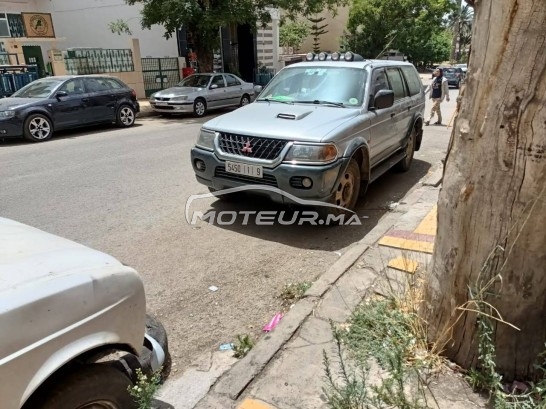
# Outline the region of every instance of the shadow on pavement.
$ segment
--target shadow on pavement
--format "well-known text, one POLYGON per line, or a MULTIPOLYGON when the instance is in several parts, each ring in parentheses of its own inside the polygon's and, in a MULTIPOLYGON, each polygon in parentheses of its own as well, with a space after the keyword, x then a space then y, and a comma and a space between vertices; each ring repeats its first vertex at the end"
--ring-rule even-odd
MULTIPOLYGON (((272 225, 255 225, 255 217, 250 216, 246 225, 242 225, 242 216, 238 217, 237 222, 232 225, 220 225, 215 222, 214 227, 227 230, 268 241, 281 243, 289 246, 303 249, 332 251, 344 248, 361 239, 371 230, 375 227, 379 220, 389 209, 389 204, 397 202, 403 198, 411 188, 425 176, 431 167, 430 163, 414 159, 411 169, 407 173, 387 172, 369 187, 364 197, 358 201, 355 211, 362 225, 350 225, 322 226, 305 223, 298 225, 283 225, 276 222, 272 225)), ((271 202, 265 198, 249 195, 242 195, 234 202, 227 202, 215 199, 208 210, 217 212, 226 211, 286 211, 281 220, 291 220, 295 211, 314 210, 305 207, 292 208, 271 202)), ((197 227, 206 221, 197 221, 197 227)))
POLYGON ((5 138, 0 138, 0 148, 5 147, 13 146, 30 145, 46 143, 53 143, 57 140, 70 139, 109 132, 123 131, 124 130, 141 127, 141 123, 136 122, 131 128, 123 128, 108 124, 104 125, 95 125, 83 127, 75 129, 56 131, 55 132, 52 138, 44 142, 31 142, 23 137, 5 138))
POLYGON ((160 400, 154 399, 152 403, 153 407, 157 409, 175 409, 174 406, 160 400))

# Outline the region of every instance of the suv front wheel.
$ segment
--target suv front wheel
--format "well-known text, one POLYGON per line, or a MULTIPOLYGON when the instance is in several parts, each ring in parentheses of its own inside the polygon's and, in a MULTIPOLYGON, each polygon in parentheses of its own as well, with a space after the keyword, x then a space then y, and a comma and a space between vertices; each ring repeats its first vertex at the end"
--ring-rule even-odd
POLYGON ((352 158, 349 163, 338 182, 336 189, 329 203, 346 209, 335 208, 327 206, 321 206, 316 209, 321 219, 326 220, 328 215, 337 216, 343 214, 347 214, 354 209, 358 200, 361 184, 360 168, 356 160, 352 158))

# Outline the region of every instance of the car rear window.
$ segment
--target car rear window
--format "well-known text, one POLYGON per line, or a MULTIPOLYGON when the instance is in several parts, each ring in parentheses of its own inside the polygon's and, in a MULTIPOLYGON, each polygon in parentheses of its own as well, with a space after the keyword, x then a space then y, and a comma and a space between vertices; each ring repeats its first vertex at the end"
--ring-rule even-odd
POLYGON ((411 96, 416 95, 420 93, 422 89, 422 83, 416 71, 413 67, 409 66, 402 66, 401 69, 406 80, 409 90, 411 96))
POLYGON ((121 83, 113 79, 106 79, 106 82, 114 89, 121 89, 125 88, 121 83))
POLYGON ((399 70, 396 68, 387 68, 386 72, 393 91, 394 91, 395 101, 406 97, 405 87, 399 70))

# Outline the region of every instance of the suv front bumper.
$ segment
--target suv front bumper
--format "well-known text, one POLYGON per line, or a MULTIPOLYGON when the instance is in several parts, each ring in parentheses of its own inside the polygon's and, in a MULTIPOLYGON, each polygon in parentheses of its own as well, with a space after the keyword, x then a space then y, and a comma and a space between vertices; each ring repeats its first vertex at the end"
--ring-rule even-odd
MULTIPOLYGON (((191 162, 198 182, 216 190, 220 190, 251 185, 263 185, 275 187, 300 199, 326 202, 330 199, 342 171, 347 165, 350 158, 340 158, 332 163, 324 165, 306 165, 282 163, 274 168, 263 168, 264 178, 257 178, 225 173, 225 161, 219 159, 213 152, 194 147, 191 151, 191 162), (299 178, 308 178, 312 180, 312 186, 308 188, 299 187, 293 182, 299 178), (197 159, 203 161, 205 165, 205 170, 198 170, 196 166, 197 159)), ((257 190, 252 193, 268 197, 272 201, 285 204, 296 204, 293 200, 279 193, 265 190, 257 190)))

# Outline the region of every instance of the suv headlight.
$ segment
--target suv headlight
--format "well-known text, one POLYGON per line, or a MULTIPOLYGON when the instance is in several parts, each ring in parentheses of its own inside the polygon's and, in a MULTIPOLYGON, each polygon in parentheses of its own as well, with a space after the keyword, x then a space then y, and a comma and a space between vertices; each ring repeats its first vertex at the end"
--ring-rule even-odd
POLYGON ((195 145, 203 149, 210 150, 214 150, 214 141, 216 134, 216 132, 202 128, 200 131, 199 137, 195 145))
POLYGON ((0 118, 11 118, 15 116, 15 111, 13 110, 8 110, 6 111, 0 111, 0 118))
POLYGON ((285 161, 296 163, 300 162, 307 163, 327 163, 335 161, 337 159, 338 153, 337 147, 333 144, 311 145, 313 144, 294 144, 286 156, 285 161))

